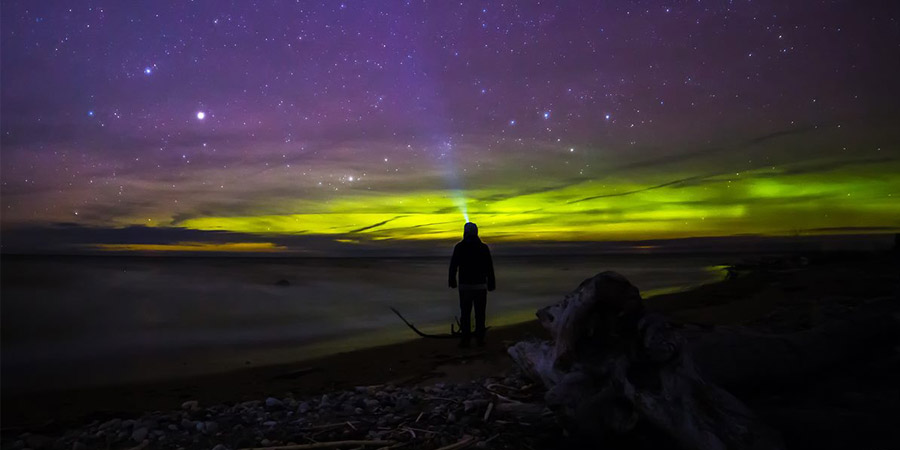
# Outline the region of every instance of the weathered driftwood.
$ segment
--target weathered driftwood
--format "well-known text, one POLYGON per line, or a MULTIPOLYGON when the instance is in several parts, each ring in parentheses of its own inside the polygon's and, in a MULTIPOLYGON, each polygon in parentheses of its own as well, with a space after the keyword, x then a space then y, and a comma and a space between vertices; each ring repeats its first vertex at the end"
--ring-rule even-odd
POLYGON ((545 398, 548 406, 557 413, 567 428, 582 438, 600 444, 619 439, 639 426, 658 430, 684 449, 775 449, 783 447, 778 434, 760 422, 748 408, 726 391, 704 380, 696 369, 683 338, 661 317, 646 312, 638 290, 618 273, 604 272, 583 282, 578 288, 558 303, 537 311, 538 319, 554 338, 552 342, 520 342, 509 349, 510 355, 523 370, 548 388, 545 398))
MULTIPOLYGON (((455 328, 461 326, 457 317, 456 319, 456 327, 451 322, 449 334, 434 334, 422 332, 413 324, 406 319, 397 309, 390 307, 391 310, 414 332, 421 337, 425 338, 442 339, 459 339, 462 337, 461 328, 455 328)), ((491 329, 490 327, 486 327, 485 330, 491 329)))

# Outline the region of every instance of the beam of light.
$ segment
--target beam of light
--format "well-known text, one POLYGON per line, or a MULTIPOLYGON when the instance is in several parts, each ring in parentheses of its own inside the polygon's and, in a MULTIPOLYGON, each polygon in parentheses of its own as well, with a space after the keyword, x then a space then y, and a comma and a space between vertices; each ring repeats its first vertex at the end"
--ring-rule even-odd
POLYGON ((453 190, 452 193, 453 200, 454 202, 461 212, 466 223, 470 222, 468 213, 468 209, 464 195, 461 190, 453 190))
POLYGON ((448 140, 440 144, 440 151, 438 161, 442 166, 442 171, 452 199, 466 223, 470 222, 467 203, 458 167, 455 160, 456 156, 455 150, 452 141, 448 140))

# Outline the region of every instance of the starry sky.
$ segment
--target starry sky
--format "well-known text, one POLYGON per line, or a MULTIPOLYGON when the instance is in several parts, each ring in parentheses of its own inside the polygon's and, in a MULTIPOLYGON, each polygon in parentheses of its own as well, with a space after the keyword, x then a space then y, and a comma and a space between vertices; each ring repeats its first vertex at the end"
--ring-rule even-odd
POLYGON ((711 236, 895 232, 900 225, 900 6, 882 1, 746 0, 722 1, 325 1, 42 2, 3 1, 0 123, 3 250, 30 251, 45 247, 94 250, 272 252, 457 240, 466 219, 477 222, 488 242, 616 241, 711 236))

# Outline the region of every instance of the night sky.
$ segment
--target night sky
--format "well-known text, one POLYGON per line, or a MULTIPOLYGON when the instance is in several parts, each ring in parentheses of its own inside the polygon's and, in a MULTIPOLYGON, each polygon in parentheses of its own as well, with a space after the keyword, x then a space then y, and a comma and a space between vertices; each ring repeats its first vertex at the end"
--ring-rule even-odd
POLYGON ((900 220, 900 5, 878 1, 586 1, 540 2, 436 1, 232 2, 212 1, 180 2, 3 1, 2 9, 2 221, 5 249, 48 244, 67 249, 150 250, 303 251, 306 242, 349 246, 459 238, 466 217, 478 223, 488 242, 643 240, 701 236, 778 235, 896 231, 900 220))

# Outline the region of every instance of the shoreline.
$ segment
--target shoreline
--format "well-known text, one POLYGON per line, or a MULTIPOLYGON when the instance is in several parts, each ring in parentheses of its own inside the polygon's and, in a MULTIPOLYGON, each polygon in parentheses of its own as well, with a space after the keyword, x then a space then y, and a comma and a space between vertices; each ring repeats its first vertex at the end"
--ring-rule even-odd
MULTIPOLYGON (((3 392, 3 439, 20 434, 24 430, 60 431, 92 421, 136 417, 149 411, 177 410, 186 401, 196 401, 203 405, 231 404, 282 396, 298 397, 382 384, 414 387, 437 383, 453 385, 491 377, 503 377, 514 368, 506 352, 507 346, 529 336, 544 337, 544 331, 535 320, 523 323, 494 327, 488 332, 488 344, 484 348, 458 349, 455 340, 418 339, 346 352, 299 362, 241 369, 230 372, 156 382, 71 390, 47 391, 22 394, 3 392)), ((677 322, 707 325, 735 325, 750 326, 767 332, 805 329, 833 312, 829 308, 850 301, 847 293, 863 293, 851 301, 864 301, 868 298, 896 294, 900 281, 894 255, 821 255, 811 262, 783 259, 778 261, 740 266, 740 275, 733 279, 697 286, 685 291, 656 295, 646 306, 677 322), (825 299, 818 305, 810 303, 811 299, 825 299)))
MULTIPOLYGON (((296 359, 289 362, 272 363, 179 377, 59 389, 31 389, 18 392, 3 392, 4 430, 12 422, 13 427, 41 426, 51 422, 76 422, 85 417, 102 417, 115 414, 137 414, 146 410, 176 408, 186 399, 196 399, 206 404, 234 401, 247 401, 272 392, 288 392, 300 395, 354 387, 359 385, 392 382, 406 384, 446 378, 452 381, 466 377, 455 374, 454 365, 465 364, 470 376, 495 376, 495 370, 506 370, 512 367, 505 348, 519 340, 530 337, 546 338, 546 332, 534 318, 528 319, 491 326, 486 346, 459 350, 456 339, 419 339, 398 318, 397 325, 410 335, 404 340, 296 359), (356 361, 387 361, 393 364, 368 368, 364 377, 372 382, 363 383, 358 376, 345 376, 357 368, 356 361), (34 402, 58 413, 55 417, 20 405, 34 402), (96 410, 83 407, 91 399, 102 399, 96 410), (229 393, 235 384, 242 387, 239 397, 229 393), (438 369, 451 374, 442 378, 438 369), (12 414, 6 412, 12 402, 12 414)), ((708 282, 654 289, 641 294, 647 300, 663 296, 689 293, 699 288, 723 282, 726 278, 718 275, 708 282)), ((268 350, 272 352, 301 351, 308 347, 287 345, 268 350)), ((719 271, 718 266, 709 266, 710 273, 719 271)))
MULTIPOLYGON (((107 261, 102 264, 46 261, 3 265, 4 313, 8 313, 4 324, 3 377, 5 392, 81 389, 119 384, 139 384, 287 363, 384 344, 407 341, 416 337, 388 310, 394 306, 424 331, 445 333, 457 312, 456 292, 445 288, 445 260, 432 259, 399 265, 401 272, 385 270, 389 261, 344 263, 326 267, 262 262, 252 266, 220 262, 211 267, 191 260, 173 265, 145 261, 124 265, 107 261)), ((536 309, 559 298, 601 267, 614 267, 643 288, 645 295, 680 290, 718 279, 721 273, 707 269, 739 258, 733 254, 730 258, 699 256, 657 258, 646 256, 622 259, 566 258, 506 261, 502 268, 504 284, 488 301, 488 321, 495 326, 531 320, 536 309)))

